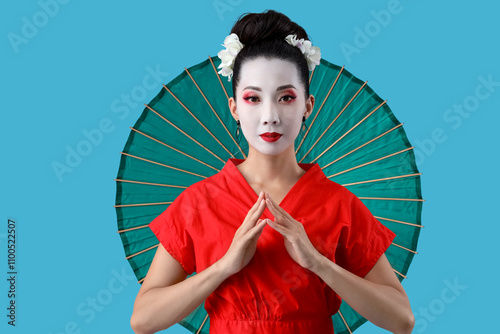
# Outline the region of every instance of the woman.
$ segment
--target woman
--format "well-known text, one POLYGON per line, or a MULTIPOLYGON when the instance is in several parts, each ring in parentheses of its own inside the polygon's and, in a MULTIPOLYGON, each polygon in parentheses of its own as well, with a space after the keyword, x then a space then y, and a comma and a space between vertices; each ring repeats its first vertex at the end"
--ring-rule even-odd
POLYGON ((153 333, 171 326, 184 318, 203 302, 210 317, 210 333, 334 333, 331 317, 338 311, 342 299, 371 322, 394 333, 410 333, 415 323, 407 296, 384 254, 395 235, 374 218, 358 198, 344 187, 326 178, 318 164, 298 164, 294 152, 294 142, 302 124, 314 108, 314 98, 309 92, 309 69, 319 62, 319 49, 310 45, 306 31, 283 14, 270 10, 263 13, 243 16, 236 22, 224 44, 228 49, 218 53, 222 60, 220 73, 233 79, 233 95, 228 102, 231 113, 249 143, 248 159, 230 159, 219 173, 194 184, 183 191, 169 207, 149 225, 160 243, 135 302, 130 324, 136 333, 153 333), (198 273, 186 279, 193 272, 198 273))

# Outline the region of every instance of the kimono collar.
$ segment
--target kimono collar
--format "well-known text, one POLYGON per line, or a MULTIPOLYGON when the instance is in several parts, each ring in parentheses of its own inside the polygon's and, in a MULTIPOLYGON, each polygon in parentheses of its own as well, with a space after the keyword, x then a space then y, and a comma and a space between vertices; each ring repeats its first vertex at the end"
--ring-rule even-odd
MULTIPOLYGON (((293 186, 286 195, 280 205, 286 201, 290 201, 290 197, 294 197, 300 193, 304 194, 318 186, 320 182, 327 178, 326 177, 318 163, 298 163, 299 166, 307 172, 301 176, 301 177, 293 186)), ((252 201, 256 199, 258 196, 236 166, 244 161, 244 159, 229 158, 220 173, 226 178, 226 183, 234 190, 238 189, 239 195, 242 197, 250 196, 247 198, 252 201)))

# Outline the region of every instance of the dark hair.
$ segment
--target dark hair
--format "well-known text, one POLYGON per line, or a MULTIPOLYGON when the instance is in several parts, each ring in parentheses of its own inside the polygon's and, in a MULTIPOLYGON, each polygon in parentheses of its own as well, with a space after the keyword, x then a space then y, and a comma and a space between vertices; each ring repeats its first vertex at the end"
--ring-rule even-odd
POLYGON ((303 85, 305 89, 305 98, 307 99, 309 95, 309 71, 306 59, 299 48, 289 44, 285 39, 289 34, 296 34, 298 39, 305 38, 303 39, 310 40, 305 30, 282 13, 272 10, 267 10, 261 13, 245 13, 240 16, 230 32, 237 34, 240 41, 244 46, 237 55, 234 62, 233 69, 232 85, 234 98, 236 98, 236 90, 240 77, 240 71, 242 66, 245 62, 259 57, 263 57, 268 59, 275 58, 292 62, 296 66, 300 81, 303 85))

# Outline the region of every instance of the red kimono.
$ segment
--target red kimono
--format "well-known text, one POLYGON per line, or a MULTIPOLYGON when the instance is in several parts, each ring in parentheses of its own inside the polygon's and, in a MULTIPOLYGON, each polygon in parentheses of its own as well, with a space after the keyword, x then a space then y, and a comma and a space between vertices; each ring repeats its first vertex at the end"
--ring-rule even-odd
MULTIPOLYGON (((313 272, 303 268, 290 257, 284 245, 284 237, 270 226, 265 226, 257 244, 256 253, 247 266, 224 281, 205 301, 205 308, 210 318, 210 333, 288 333, 333 333, 332 317, 340 308, 341 298, 313 272)), ((151 222, 149 226, 163 246, 182 266, 188 274, 202 271, 224 256, 232 241, 235 232, 258 197, 236 166, 244 159, 229 159, 222 170, 216 174, 192 185, 183 191, 167 209, 151 222)), ((286 195, 279 205, 296 220, 302 223, 311 242, 320 253, 347 270, 361 277, 366 275, 389 246, 396 235, 376 219, 362 202, 349 190, 327 178, 318 164, 299 163, 300 168, 307 170, 286 195)), ((267 207, 261 217, 275 220, 267 207)))

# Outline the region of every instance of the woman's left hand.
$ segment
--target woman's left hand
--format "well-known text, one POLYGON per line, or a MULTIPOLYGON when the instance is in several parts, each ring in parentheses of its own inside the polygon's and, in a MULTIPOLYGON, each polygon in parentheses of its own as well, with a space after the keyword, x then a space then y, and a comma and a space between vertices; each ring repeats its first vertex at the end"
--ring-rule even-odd
POLYGON ((305 268, 311 270, 317 265, 323 255, 317 251, 310 241, 307 235, 303 225, 292 217, 283 209, 271 199, 268 193, 265 193, 266 201, 266 205, 275 218, 275 220, 266 219, 268 225, 269 225, 284 236, 285 247, 292 259, 305 268))

